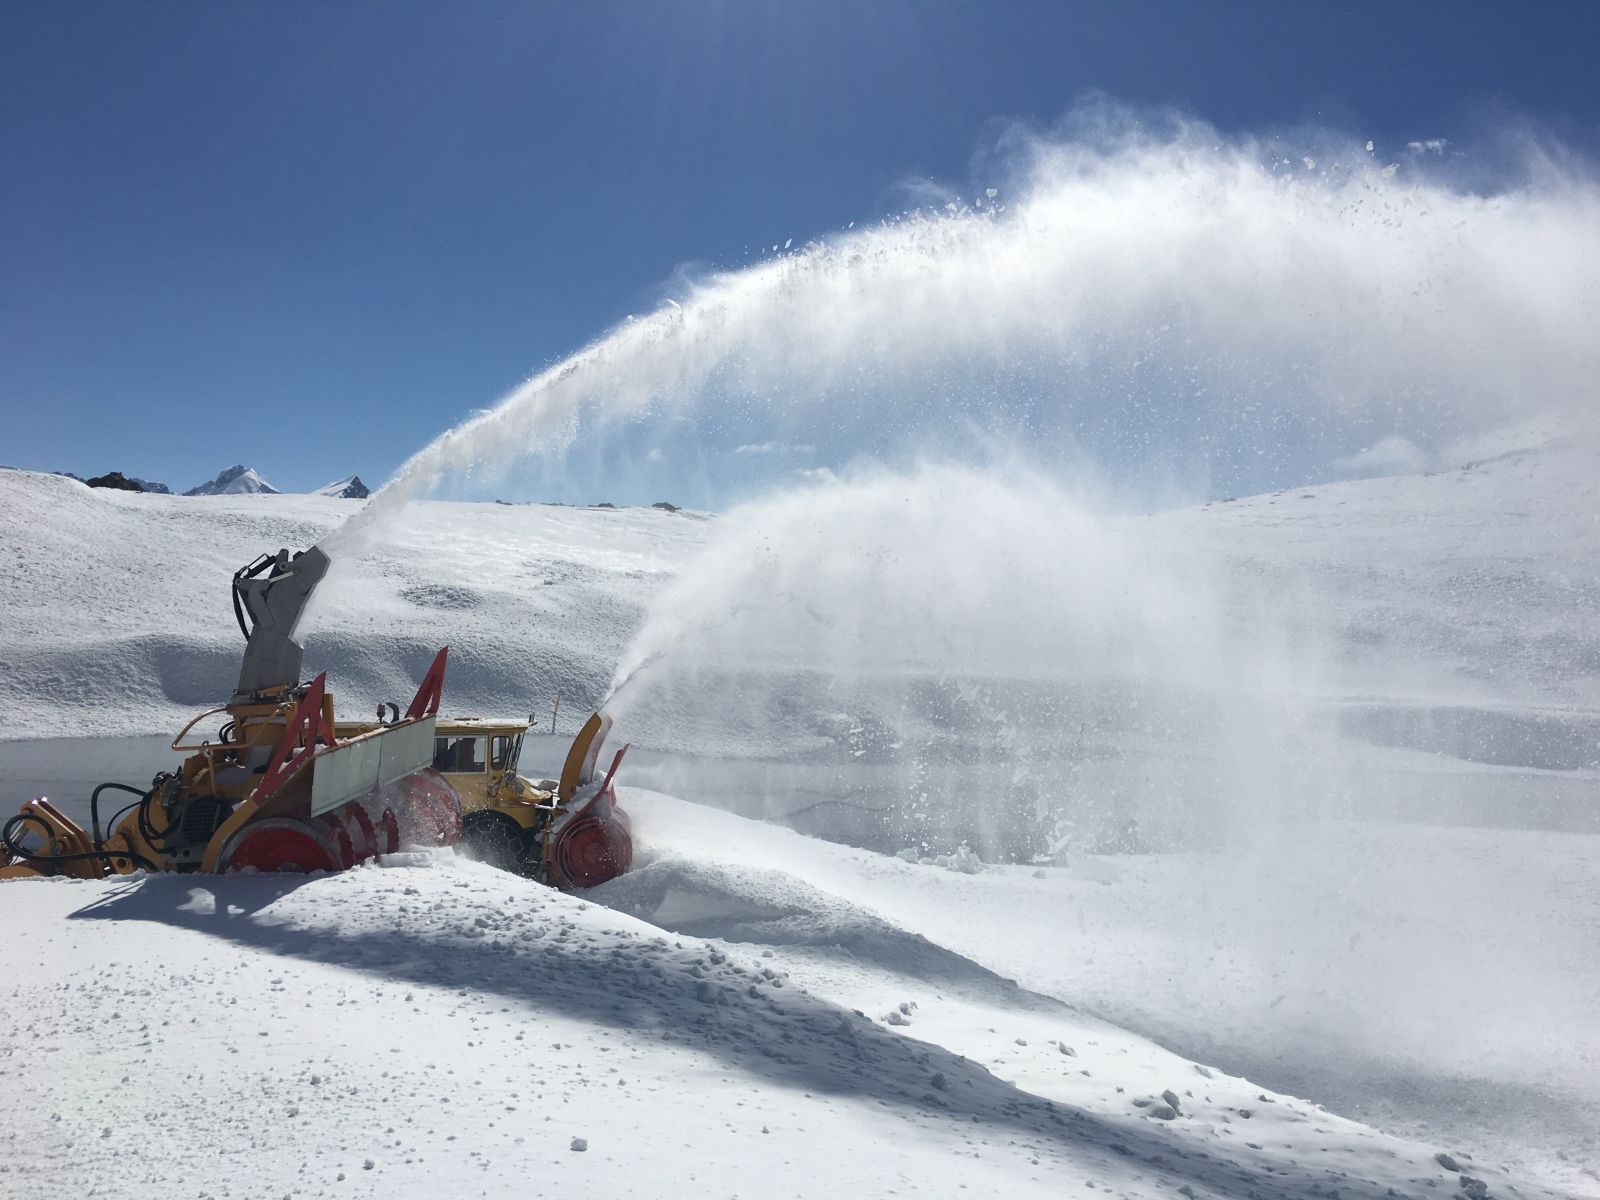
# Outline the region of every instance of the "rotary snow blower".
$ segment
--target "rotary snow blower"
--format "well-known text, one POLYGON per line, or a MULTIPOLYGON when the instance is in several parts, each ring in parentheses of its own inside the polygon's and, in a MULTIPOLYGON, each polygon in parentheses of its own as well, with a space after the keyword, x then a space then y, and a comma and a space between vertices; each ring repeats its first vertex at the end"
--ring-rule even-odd
MULTIPOLYGON (((559 780, 532 780, 519 773, 520 754, 532 721, 457 717, 436 719, 434 767, 460 796, 464 813, 459 848, 488 864, 568 889, 592 887, 629 870, 632 858, 631 825, 627 814, 617 805, 613 780, 628 746, 619 750, 598 786, 594 782, 600 750, 611 727, 611 717, 597 713, 590 717, 571 745, 559 780)), ((340 723, 335 730, 341 736, 360 736, 378 727, 371 723, 340 723)))
POLYGON ((538 829, 538 875, 562 886, 588 887, 626 871, 632 857, 627 818, 616 806, 613 779, 622 752, 598 787, 591 781, 609 719, 595 715, 572 745, 558 790, 534 796, 520 784, 503 786, 483 804, 467 804, 444 770, 453 739, 440 733, 438 715, 449 648, 440 649, 404 715, 391 704, 388 719, 339 737, 324 675, 300 684, 302 648, 293 635, 310 595, 330 565, 325 553, 316 547, 294 555, 261 556, 234 574, 232 603, 247 644, 238 684, 228 703, 195 717, 171 743, 185 758, 179 770, 159 773, 147 789, 111 782, 93 789, 87 831, 43 797, 29 802, 0 829, 0 879, 63 875, 89 879, 141 870, 191 872, 340 870, 405 845, 451 845, 463 834, 464 806, 477 814, 499 805, 517 810, 516 823, 538 829), (184 742, 201 720, 226 713, 216 741, 184 742), (112 790, 135 798, 102 824, 101 795, 112 790))

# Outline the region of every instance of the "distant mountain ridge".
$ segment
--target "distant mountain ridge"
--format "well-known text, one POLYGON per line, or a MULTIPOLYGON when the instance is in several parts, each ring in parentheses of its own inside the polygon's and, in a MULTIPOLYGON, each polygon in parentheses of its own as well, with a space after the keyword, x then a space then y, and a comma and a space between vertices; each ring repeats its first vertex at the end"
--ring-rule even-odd
MULTIPOLYGON (((189 496, 232 495, 258 494, 269 495, 284 494, 252 468, 236 463, 219 473, 217 477, 184 493, 189 496)), ((371 491, 357 474, 324 485, 307 493, 331 498, 366 499, 371 491)))
POLYGON ((121 472, 113 471, 104 475, 93 477, 83 481, 88 487, 105 488, 137 492, 149 490, 138 480, 125 477, 121 472))
MULTIPOLYGON (((268 495, 286 494, 266 480, 254 469, 239 463, 222 470, 215 478, 181 493, 186 497, 259 494, 268 495)), ((92 487, 165 495, 174 494, 167 484, 145 479, 114 470, 101 475, 86 478, 73 472, 57 470, 49 473, 74 480, 92 487)), ((367 499, 371 489, 355 474, 310 491, 304 494, 349 499, 367 499)), ((19 470, 24 469, 0 465, 0 470, 19 470)))
POLYGON ((314 490, 311 494, 337 498, 364 499, 369 496, 370 490, 357 475, 330 483, 314 490))
POLYGON ((281 494, 279 490, 266 481, 253 469, 240 464, 235 464, 219 473, 213 480, 199 485, 185 492, 185 496, 231 495, 248 494, 281 494))

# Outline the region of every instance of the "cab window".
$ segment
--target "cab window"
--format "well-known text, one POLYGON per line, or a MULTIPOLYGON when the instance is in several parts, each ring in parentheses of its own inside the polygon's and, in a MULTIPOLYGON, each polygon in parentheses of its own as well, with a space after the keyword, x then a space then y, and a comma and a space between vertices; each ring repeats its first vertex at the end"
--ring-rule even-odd
POLYGON ((510 747, 510 736, 500 735, 492 738, 490 744, 490 764, 492 769, 496 771, 504 770, 508 763, 510 747))
POLYGON ((484 752, 486 739, 482 737, 436 737, 433 768, 445 773, 482 773, 485 768, 484 752))

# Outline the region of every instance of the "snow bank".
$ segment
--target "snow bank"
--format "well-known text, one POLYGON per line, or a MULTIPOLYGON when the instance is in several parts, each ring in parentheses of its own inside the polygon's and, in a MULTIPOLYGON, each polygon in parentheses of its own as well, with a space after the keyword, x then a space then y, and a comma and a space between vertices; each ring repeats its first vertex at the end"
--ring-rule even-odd
POLYGON ((21 1200, 114 1189, 122 1197, 168 1196, 176 1184, 202 1195, 502 1196, 744 1193, 756 1180, 764 1194, 1087 1194, 1091 1187, 1129 1196, 1222 1195, 1386 1197, 1473 1177, 1500 1191, 1506 1178, 1456 1150, 1456 1170, 1439 1165, 1437 1148, 1404 1143, 1196 1064, 1014 988, 980 997, 937 975, 916 981, 863 960, 836 969, 825 955, 790 963, 784 949, 668 935, 641 921, 451 857, 418 857, 325 878, 156 878, 100 883, 36 883, 7 888, 8 916, 37 935, 19 941, 0 1025, 1 1188, 21 1200))
POLYGON ((1413 1137, 1442 1136, 1585 1194, 1600 1194, 1599 1163, 1584 1157, 1600 1118, 1591 1078, 1600 1054, 1600 963, 1591 952, 1590 913, 1600 873, 1600 839, 1568 835, 1326 823, 1303 841, 1188 854, 1085 856, 1066 868, 995 867, 976 877, 838 846, 632 787, 623 790, 644 866, 592 894, 599 900, 681 933, 802 951, 848 969, 896 974, 907 997, 938 994, 1026 1008, 1025 998, 1053 997, 1145 1034, 1184 1055, 1413 1137))

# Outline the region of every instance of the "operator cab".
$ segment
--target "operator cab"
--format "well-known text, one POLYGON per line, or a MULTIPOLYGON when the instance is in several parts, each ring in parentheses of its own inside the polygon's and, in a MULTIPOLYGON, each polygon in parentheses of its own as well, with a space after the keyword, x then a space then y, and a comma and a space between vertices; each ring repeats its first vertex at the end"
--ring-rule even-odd
MULTIPOLYGON (((530 780, 518 774, 518 766, 524 738, 532 723, 528 720, 439 716, 436 720, 432 768, 445 777, 460 797, 464 816, 459 847, 479 858, 507 870, 528 873, 536 872, 540 855, 539 833, 556 808, 556 780, 530 780)), ((342 738, 377 726, 370 724, 340 724, 336 731, 342 738)))
POLYGON ((476 732, 442 731, 435 731, 433 768, 441 773, 479 775, 487 771, 502 772, 515 769, 514 763, 520 749, 522 733, 485 734, 476 732))

